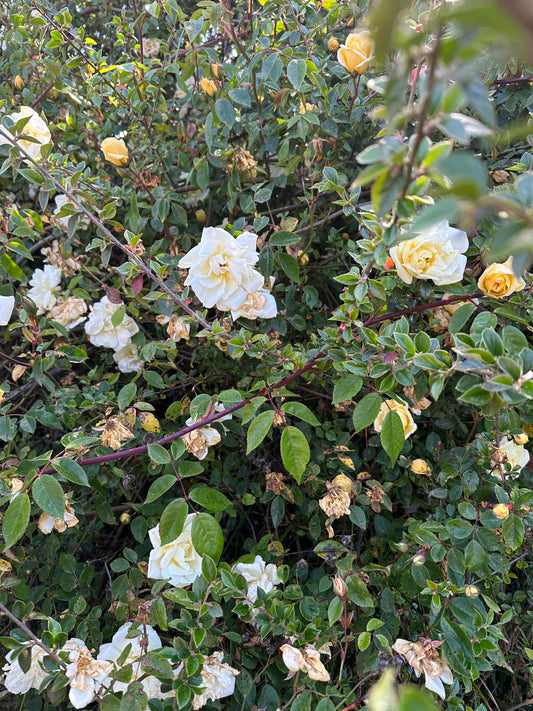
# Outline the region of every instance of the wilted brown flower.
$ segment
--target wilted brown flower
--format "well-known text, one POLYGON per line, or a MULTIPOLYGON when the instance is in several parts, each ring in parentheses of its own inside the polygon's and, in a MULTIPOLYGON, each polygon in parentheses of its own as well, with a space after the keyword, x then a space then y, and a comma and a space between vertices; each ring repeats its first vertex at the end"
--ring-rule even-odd
POLYGON ((285 415, 283 411, 277 410, 274 415, 272 423, 273 427, 279 427, 277 426, 282 425, 286 424, 286 422, 285 415))
POLYGON ((101 437, 102 444, 107 447, 117 450, 121 447, 123 442, 130 439, 134 436, 130 429, 123 424, 117 417, 113 417, 107 420, 102 432, 101 437))
POLYGON ((45 262, 46 262, 55 267, 60 269, 64 276, 69 277, 74 276, 75 272, 79 270, 80 266, 74 258, 65 256, 63 252, 62 248, 59 244, 58 240, 53 240, 51 246, 41 249, 41 253, 45 258, 45 262))
POLYGON ((445 698, 445 690, 442 682, 449 684, 453 684, 453 675, 445 659, 440 657, 438 649, 444 642, 439 641, 433 641, 423 638, 416 642, 412 642, 399 638, 392 646, 393 650, 405 658, 406 660, 413 668, 417 677, 420 677, 421 673, 425 672, 425 686, 436 693, 443 699, 445 698))
POLYGON ((425 396, 419 399, 417 398, 414 386, 408 386, 403 388, 404 394, 412 401, 414 405, 411 409, 415 414, 419 415, 421 411, 427 409, 431 405, 431 401, 425 396))
POLYGON ((381 504, 384 500, 385 492, 378 486, 374 485, 371 489, 367 489, 366 494, 371 502, 371 506, 372 510, 376 513, 380 513, 381 509, 381 504))
POLYGON ((194 455, 200 460, 204 459, 207 455, 209 447, 219 443, 221 439, 220 433, 215 429, 211 427, 203 427, 192 431, 184 435, 182 439, 187 451, 194 455))
POLYGON ((282 491, 287 488, 284 482, 284 475, 279 472, 271 472, 266 474, 266 491, 272 491, 276 495, 280 495, 282 491))
POLYGON ((330 482, 326 482, 328 492, 319 502, 320 507, 328 517, 340 518, 344 515, 349 515, 350 497, 348 493, 340 486, 336 486, 330 482))
POLYGON ((234 151, 231 165, 237 172, 247 171, 251 171, 252 175, 255 174, 255 169, 257 165, 257 162, 249 151, 240 147, 236 147, 234 151))
POLYGON ((72 507, 69 502, 66 502, 64 515, 62 519, 54 517, 45 512, 42 513, 38 522, 38 527, 41 532, 45 534, 50 534, 54 529, 62 533, 68 528, 72 527, 78 524, 78 519, 72 507))
POLYGON ((284 664, 289 669, 289 673, 286 679, 290 679, 299 671, 303 671, 308 674, 311 679, 327 682, 330 681, 330 676, 320 660, 320 652, 311 646, 303 650, 300 650, 288 644, 284 644, 280 648, 284 664))
POLYGON ((80 298, 72 296, 54 306, 47 315, 50 319, 62 325, 68 330, 70 330, 84 321, 86 317, 84 315, 87 311, 87 306, 84 300, 80 298))
POLYGON ((174 341, 178 341, 181 339, 187 340, 189 336, 190 326, 180 318, 176 316, 169 317, 165 315, 161 314, 156 316, 156 320, 162 325, 166 325, 168 334, 174 341))

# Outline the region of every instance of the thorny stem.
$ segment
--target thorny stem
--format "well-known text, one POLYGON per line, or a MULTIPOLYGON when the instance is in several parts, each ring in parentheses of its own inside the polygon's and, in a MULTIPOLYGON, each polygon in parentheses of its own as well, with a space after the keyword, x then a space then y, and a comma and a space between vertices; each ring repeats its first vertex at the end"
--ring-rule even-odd
POLYGON ((59 666, 64 668, 67 666, 63 660, 46 645, 30 630, 28 626, 14 615, 0 602, 0 609, 4 615, 5 615, 21 629, 22 629, 29 638, 46 652, 59 666))
POLYGON ((13 137, 11 133, 0 127, 0 132, 12 145, 17 147, 22 155, 35 166, 38 171, 46 178, 52 182, 55 188, 67 196, 67 197, 100 231, 104 233, 107 238, 127 256, 129 260, 137 266, 169 296, 174 301, 208 331, 213 332, 210 324, 201 317, 181 299, 139 258, 124 245, 104 226, 102 222, 78 201, 76 197, 37 162, 21 147, 13 137))

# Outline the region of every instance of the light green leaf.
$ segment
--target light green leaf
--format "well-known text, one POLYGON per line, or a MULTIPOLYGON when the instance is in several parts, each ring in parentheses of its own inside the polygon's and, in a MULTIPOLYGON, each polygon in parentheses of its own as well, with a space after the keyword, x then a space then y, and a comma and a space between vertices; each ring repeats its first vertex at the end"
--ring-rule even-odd
POLYGON ((55 478, 47 474, 43 474, 34 481, 32 488, 32 494, 34 502, 44 511, 53 517, 63 519, 65 510, 65 497, 62 488, 55 478))
POLYGON ((157 499, 172 487, 177 481, 176 476, 172 474, 166 474, 156 479, 151 485, 147 494, 145 504, 149 504, 157 499))
POLYGON ((213 512, 228 511, 232 508, 232 503, 224 494, 215 489, 207 487, 196 487, 189 492, 189 498, 196 503, 213 512))
POLYGON ((159 524, 159 533, 162 545, 165 545, 177 539, 181 533, 188 514, 188 506, 184 499, 175 499, 165 508, 161 516, 159 524))
POLYGON ((159 464, 167 464, 171 462, 170 454, 162 445, 156 444, 148 444, 148 454, 152 462, 159 464))
POLYGON ((365 583, 356 575, 351 575, 345 580, 347 587, 349 599, 358 606, 363 607, 374 607, 374 603, 372 598, 366 587, 365 583))
POLYGON ((386 414, 380 435, 381 443, 383 447, 391 459, 392 463, 395 463, 403 447, 405 439, 402 421, 399 415, 395 412, 391 410, 386 414))
POLYGON ((54 469, 66 479, 76 484, 89 487, 90 485, 85 470, 75 461, 67 457, 62 457, 52 461, 51 463, 54 469))
POLYGON ((204 513, 200 513, 194 517, 192 525, 192 541, 195 549, 201 555, 207 554, 217 563, 223 550, 224 540, 222 530, 219 524, 214 517, 209 514, 204 513))
POLYGON ((293 86, 296 91, 300 91, 301 86, 305 78, 306 74, 307 65, 304 59, 301 58, 296 60, 294 59, 290 61, 287 67, 287 75, 289 80, 293 86))
POLYGON ((335 384, 333 392, 333 404, 343 402, 351 399, 357 395, 361 388, 364 381, 357 375, 353 374, 343 374, 340 380, 338 380, 335 384))
POLYGON ((300 274, 300 269, 298 261, 293 257, 286 253, 280 253, 278 256, 282 268, 287 277, 292 281, 299 282, 300 274))
POLYGON ((13 546, 22 536, 26 530, 29 521, 31 506, 29 498, 26 493, 19 493, 10 503, 5 514, 2 524, 2 534, 5 542, 5 546, 4 550, 13 546))
POLYGON ((381 406, 382 400, 380 395, 376 393, 371 393, 364 396, 358 403, 353 414, 353 421, 355 432, 358 432, 372 424, 379 413, 381 406))
POLYGON ((271 427, 274 416, 274 410, 269 410, 259 414, 252 422, 248 428, 247 437, 247 449, 246 454, 248 454, 252 451, 263 441, 271 427))
POLYGON ((522 543, 524 539, 525 531, 524 523, 520 517, 514 514, 512 514, 503 521, 502 530, 504 540, 507 546, 513 550, 516 550, 522 543))
POLYGON ((302 477, 310 458, 310 449, 307 440, 301 431, 297 427, 289 426, 284 429, 281 438, 281 454, 284 466, 287 470, 296 480, 300 485, 302 477))
POLYGON ((314 426, 320 426, 320 422, 309 408, 304 404, 297 402, 287 402, 282 405, 281 410, 302 420, 314 426))
POLYGON ((236 119, 236 113, 234 108, 232 104, 229 100, 225 98, 221 98, 216 101, 215 106, 215 112, 217 116, 228 128, 232 127, 236 119))

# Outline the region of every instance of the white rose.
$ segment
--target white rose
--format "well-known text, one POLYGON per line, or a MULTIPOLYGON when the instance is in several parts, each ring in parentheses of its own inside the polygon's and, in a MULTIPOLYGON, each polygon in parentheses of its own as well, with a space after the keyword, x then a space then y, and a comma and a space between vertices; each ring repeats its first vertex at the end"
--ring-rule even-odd
MULTIPOLYGON (((196 429, 184 435, 182 439, 185 445, 187 451, 196 456, 199 460, 203 460, 207 456, 209 447, 213 446, 221 441, 221 435, 215 428, 207 426, 196 429)), ((214 407, 207 409, 212 414, 223 411, 226 407, 221 403, 216 403, 214 407)), ((201 418, 195 419, 191 417, 186 420, 186 427, 198 422, 201 418)), ((217 422, 221 422, 233 418, 231 413, 220 418, 217 422)))
POLYGON ((3 682, 8 691, 13 694, 26 694, 30 688, 39 689, 41 684, 48 674, 44 669, 42 665, 43 658, 46 654, 46 651, 37 645, 30 646, 31 654, 31 658, 30 667, 26 673, 21 668, 18 658, 14 658, 14 650, 11 650, 6 656, 6 664, 2 667, 5 674, 3 682))
POLYGON ((130 342, 125 346, 114 353, 113 358, 117 364, 120 371, 124 373, 137 372, 141 370, 142 366, 142 362, 138 356, 138 350, 137 346, 130 342))
POLYGON ((69 700, 76 709, 84 708, 95 699, 96 694, 108 686, 110 682, 109 675, 113 668, 111 662, 95 660, 83 641, 77 638, 72 638, 64 645, 63 650, 69 653, 69 663, 65 671, 70 683, 69 700))
POLYGON ((468 238, 465 232, 452 227, 445 220, 438 223, 426 231, 413 238, 409 238, 390 249, 390 255, 394 262, 399 277, 407 284, 411 284, 414 278, 425 280, 432 280, 437 286, 455 283, 462 279, 467 260, 463 253, 467 250, 469 245, 468 238))
POLYGON ((292 677, 297 672, 305 668, 305 662, 303 654, 299 649, 295 648, 288 644, 285 644, 280 647, 283 662, 290 672, 288 679, 292 677))
POLYGON ((50 265, 45 265, 43 270, 39 269, 35 270, 29 282, 31 287, 28 291, 27 296, 34 302, 37 307, 37 315, 41 315, 54 307, 57 301, 60 290, 59 286, 62 274, 61 269, 50 265))
MULTIPOLYGON (((110 661, 117 669, 117 661, 125 651, 126 647, 131 644, 130 650, 120 666, 122 667, 131 665, 132 669, 131 681, 135 681, 145 673, 141 666, 141 657, 148 652, 162 648, 162 643, 157 633, 149 624, 139 628, 140 635, 129 639, 127 635, 133 623, 127 622, 121 626, 112 638, 111 642, 101 645, 97 658, 100 661, 110 661)), ((142 682, 143 688, 149 698, 162 698, 159 681, 151 676, 147 676, 142 682)), ((125 692, 129 684, 125 682, 114 681, 112 684, 114 692, 125 692)))
POLYGON ((208 700, 212 701, 232 695, 235 689, 235 678, 239 673, 238 671, 227 664, 222 662, 223 656, 223 652, 219 651, 214 653, 205 659, 202 670, 202 686, 205 687, 201 695, 194 695, 192 702, 192 706, 195 711, 205 705, 208 700))
POLYGON ((159 54, 161 42, 156 38, 148 38, 143 40, 143 51, 144 57, 153 57, 159 54))
POLYGON ((4 326, 8 324, 11 318, 14 308, 15 300, 14 296, 0 296, 0 325, 4 326))
MULTIPOLYGON (((513 469, 519 468, 521 470, 527 465, 530 459, 530 455, 526 448, 522 445, 517 444, 512 440, 504 436, 501 440, 497 449, 497 450, 505 455, 506 459, 506 463, 509 463, 513 469)), ((512 472, 507 474, 507 478, 515 478, 519 475, 517 472, 513 473, 512 472)), ((499 467, 497 466, 490 471, 490 473, 498 475, 499 473, 499 467)))
POLYGON ((280 582, 277 572, 277 566, 273 564, 266 564, 260 555, 255 557, 254 563, 249 564, 245 563, 238 563, 232 567, 232 572, 242 575, 245 579, 248 585, 247 599, 251 605, 257 600, 257 591, 259 587, 266 593, 272 591, 280 582))
POLYGON ((76 297, 69 297, 52 308, 48 314, 50 319, 62 325, 68 330, 73 328, 81 323, 86 319, 85 314, 87 310, 87 305, 83 299, 76 297))
POLYGON ((106 295, 100 301, 92 305, 90 309, 90 314, 85 325, 85 330, 91 343, 96 346, 107 347, 117 351, 130 344, 131 337, 139 331, 139 327, 131 317, 125 314, 121 322, 115 327, 112 323, 113 314, 123 306, 122 302, 117 304, 110 302, 106 295))
POLYGON ((159 531, 159 525, 149 531, 150 540, 153 547, 149 557, 148 577, 155 579, 169 579, 173 586, 183 588, 193 583, 202 573, 202 558, 195 549, 192 540, 192 523, 196 514, 189 514, 186 519, 182 531, 176 540, 162 546, 159 531))
POLYGON ((263 286, 264 278, 251 266, 259 260, 256 250, 257 236, 249 232, 242 233, 237 239, 221 228, 204 228, 200 243, 189 251, 180 261, 178 267, 190 269, 184 285, 190 286, 203 305, 208 308, 215 306, 221 310, 237 310, 242 306, 248 295, 257 291, 263 286))
MULTIPOLYGON (((9 115, 9 117, 15 124, 23 118, 31 117, 22 130, 22 136, 27 136, 36 139, 38 142, 29 141, 22 137, 17 141, 17 145, 29 154, 33 160, 38 161, 41 155, 41 146, 51 142, 51 134, 45 121, 41 119, 37 112, 30 107, 25 106, 21 106, 19 111, 9 115)), ((12 145, 5 134, 13 136, 6 127, 0 126, 0 144, 5 144, 12 145)), ((30 163, 26 158, 23 162, 30 163)))
POLYGON ((236 310, 231 311, 232 318, 234 321, 241 317, 253 320, 260 318, 270 319, 275 317, 278 314, 277 305, 274 297, 267 288, 262 288, 255 292, 247 296, 243 304, 236 310))

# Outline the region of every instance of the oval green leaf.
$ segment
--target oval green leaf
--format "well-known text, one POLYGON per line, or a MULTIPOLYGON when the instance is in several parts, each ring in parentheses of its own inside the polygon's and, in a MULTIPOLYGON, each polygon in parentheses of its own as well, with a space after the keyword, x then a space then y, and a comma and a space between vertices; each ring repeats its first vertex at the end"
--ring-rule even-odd
POLYGON ((43 474, 34 481, 32 488, 32 494, 34 502, 44 511, 55 518, 63 519, 65 511, 65 497, 61 486, 52 475, 43 474))
POLYGON ((301 431, 297 428, 292 426, 287 426, 283 432, 281 438, 281 454, 284 466, 290 474, 294 477, 299 485, 310 458, 310 449, 307 440, 301 431))
POLYGON ((4 517, 2 524, 2 532, 5 542, 5 546, 4 550, 13 546, 23 535, 27 527, 29 521, 31 505, 28 495, 24 493, 19 493, 10 503, 4 517))
POLYGON ((223 550, 224 540, 222 530, 219 524, 214 517, 209 514, 203 513, 199 513, 194 517, 192 525, 192 541, 195 549, 201 556, 206 554, 217 563, 223 550))

